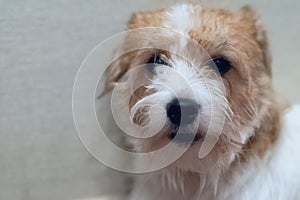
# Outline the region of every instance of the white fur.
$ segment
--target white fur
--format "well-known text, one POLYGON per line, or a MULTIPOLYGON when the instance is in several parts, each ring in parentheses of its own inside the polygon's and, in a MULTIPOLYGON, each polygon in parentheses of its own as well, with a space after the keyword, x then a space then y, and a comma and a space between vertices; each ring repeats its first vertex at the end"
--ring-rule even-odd
POLYGON ((300 156, 299 158, 300 150, 299 142, 300 140, 300 126, 299 122, 300 116, 300 106, 294 106, 284 117, 283 125, 279 139, 274 149, 270 150, 268 154, 263 162, 258 162, 254 160, 238 172, 235 177, 234 183, 229 190, 224 189, 223 193, 227 199, 231 199, 235 200, 241 199, 245 200, 256 199, 260 200, 269 199, 283 200, 290 199, 299 199, 300 191, 300 179, 299 181, 300 173, 300 156))
MULTIPOLYGON (((166 13, 165 27, 175 30, 185 33, 186 33, 194 27, 195 27, 195 24, 200 24, 200 18, 195 18, 194 16, 196 15, 195 10, 195 6, 194 6, 190 4, 179 4, 170 8, 166 13)), ((200 7, 201 6, 197 6, 197 8, 200 7)))
MULTIPOLYGON (((156 175, 150 175, 141 179, 145 181, 141 181, 137 182, 135 189, 130 198, 130 200, 150 200, 155 199, 166 200, 170 199, 177 200, 191 199, 216 200, 251 200, 255 199, 260 200, 295 200, 300 199, 300 155, 300 147, 299 143, 300 139, 300 125, 299 121, 300 117, 300 106, 294 106, 284 117, 282 130, 281 131, 280 137, 274 148, 269 150, 268 155, 263 159, 265 160, 254 159, 246 164, 239 167, 235 172, 231 180, 224 180, 220 179, 218 183, 218 188, 215 194, 209 189, 209 185, 205 186, 199 187, 199 194, 197 194, 193 197, 186 198, 181 192, 174 190, 167 190, 163 191, 161 187, 161 177, 156 175)), ((202 173, 202 182, 205 177, 202 173)))
POLYGON ((223 125, 222 120, 224 116, 224 111, 230 114, 230 108, 224 96, 222 89, 222 81, 206 78, 207 71, 214 71, 210 68, 206 67, 196 70, 195 67, 183 60, 173 56, 170 60, 171 69, 169 66, 156 66, 156 74, 151 82, 146 88, 157 90, 154 94, 144 97, 132 107, 131 112, 132 118, 138 110, 144 106, 152 106, 159 105, 160 109, 153 112, 152 121, 149 127, 150 128, 154 129, 160 121, 164 123, 167 119, 166 113, 160 110, 165 110, 167 104, 174 98, 187 98, 193 100, 201 106, 198 118, 194 122, 193 124, 186 127, 180 127, 182 131, 193 132, 198 129, 198 125, 203 129, 207 129, 213 112, 215 121, 214 122, 214 126, 216 129, 223 125))
POLYGON ((165 18, 163 27, 167 28, 171 30, 166 33, 171 37, 177 37, 177 41, 179 41, 181 49, 183 49, 189 41, 188 37, 187 37, 190 30, 195 27, 196 23, 197 25, 201 24, 201 22, 200 15, 197 15, 196 10, 200 10, 201 6, 200 5, 194 6, 190 4, 179 4, 174 6, 167 10, 165 14, 165 18))

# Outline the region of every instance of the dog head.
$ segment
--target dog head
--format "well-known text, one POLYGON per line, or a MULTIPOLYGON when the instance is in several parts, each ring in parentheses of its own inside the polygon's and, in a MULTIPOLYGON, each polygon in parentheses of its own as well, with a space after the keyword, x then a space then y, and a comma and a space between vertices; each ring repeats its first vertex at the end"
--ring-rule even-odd
MULTIPOLYGON (((258 136, 258 132, 266 132, 265 123, 269 121, 272 115, 269 110, 274 104, 274 98, 271 80, 270 58, 265 30, 261 26, 251 8, 245 7, 235 12, 219 9, 208 8, 192 4, 180 4, 169 8, 150 12, 140 12, 133 15, 128 24, 128 34, 123 43, 118 49, 123 53, 110 66, 107 72, 106 92, 111 90, 118 85, 122 85, 118 91, 121 95, 117 104, 121 105, 120 109, 126 109, 130 112, 119 110, 118 115, 124 115, 130 122, 144 128, 138 133, 149 138, 140 139, 135 144, 135 150, 145 152, 151 152, 163 147, 170 142, 180 145, 191 144, 183 156, 172 165, 183 170, 193 171, 210 170, 216 173, 215 166, 222 172, 245 153, 247 148, 252 149, 249 145, 258 136), (199 150, 205 139, 215 141, 208 154, 201 160, 198 155, 199 150), (156 134, 151 135, 154 129, 156 134)), ((256 155, 261 154, 265 150, 259 145, 256 155)))

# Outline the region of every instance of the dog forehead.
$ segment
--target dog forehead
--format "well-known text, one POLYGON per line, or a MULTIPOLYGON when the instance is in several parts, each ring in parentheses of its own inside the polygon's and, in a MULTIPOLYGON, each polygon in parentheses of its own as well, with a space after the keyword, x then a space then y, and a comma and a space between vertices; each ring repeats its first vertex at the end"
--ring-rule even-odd
POLYGON ((198 26, 199 27, 201 23, 201 16, 202 8, 200 5, 184 4, 179 4, 174 6, 173 6, 166 10, 164 16, 164 27, 166 27, 186 34, 187 33, 198 26))
MULTIPOLYGON (((187 44, 187 40, 191 41, 192 40, 196 42, 205 48, 212 47, 220 46, 220 44, 223 44, 225 39, 228 38, 228 30, 235 31, 233 24, 228 22, 232 20, 232 16, 229 11, 221 10, 216 10, 207 8, 200 5, 190 4, 177 4, 164 11, 163 17, 163 21, 162 26, 178 33, 177 36, 182 35, 179 38, 180 46, 183 47, 187 44)), ((173 32, 168 35, 174 35, 173 32)), ((175 45, 179 41, 175 41, 175 45)))

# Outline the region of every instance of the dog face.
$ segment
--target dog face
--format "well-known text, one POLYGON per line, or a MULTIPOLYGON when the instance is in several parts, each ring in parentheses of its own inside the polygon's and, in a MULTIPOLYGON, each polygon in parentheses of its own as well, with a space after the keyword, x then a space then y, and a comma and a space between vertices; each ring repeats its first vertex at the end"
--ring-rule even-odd
POLYGON ((248 146, 249 141, 256 137, 255 133, 270 116, 269 109, 273 104, 273 92, 271 84, 271 77, 270 60, 265 32, 258 23, 255 15, 249 7, 245 7, 236 12, 232 12, 220 9, 213 9, 191 4, 182 4, 158 11, 137 13, 132 16, 128 24, 129 30, 142 29, 137 33, 129 33, 120 49, 125 53, 113 62, 108 70, 107 75, 106 91, 112 90, 115 85, 122 83, 122 88, 119 92, 128 97, 119 99, 119 103, 129 110, 130 114, 124 117, 130 118, 132 123, 145 128, 139 134, 144 135, 149 134, 149 129, 156 131, 156 127, 160 127, 156 134, 146 139, 140 139, 134 144, 137 151, 149 152, 154 151, 172 142, 182 145, 191 142, 190 146, 183 156, 172 165, 183 170, 196 171, 206 170, 216 173, 215 165, 220 173, 231 165, 245 150, 248 146), (206 137, 216 139, 216 143, 207 156, 202 159, 198 158, 199 149, 206 137), (140 49, 133 48, 137 44, 148 47, 140 49), (128 103, 123 99, 129 99, 128 103), (131 71, 135 72, 124 75, 131 71))

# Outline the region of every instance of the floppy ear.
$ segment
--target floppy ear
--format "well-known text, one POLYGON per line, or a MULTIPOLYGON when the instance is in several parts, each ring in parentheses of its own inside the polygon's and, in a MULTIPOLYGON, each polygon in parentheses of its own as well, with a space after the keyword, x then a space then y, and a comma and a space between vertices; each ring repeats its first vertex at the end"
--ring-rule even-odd
POLYGON ((249 22, 253 24, 254 28, 254 32, 253 33, 260 48, 263 56, 263 62, 267 72, 269 76, 272 76, 271 61, 271 54, 269 49, 269 45, 266 31, 261 23, 261 22, 255 11, 254 11, 252 7, 248 6, 244 6, 238 11, 241 17, 242 22, 249 23, 249 22))
POLYGON ((100 96, 98 97, 101 97, 106 94, 112 90, 114 86, 128 70, 129 68, 130 59, 130 55, 126 54, 125 54, 123 55, 122 55, 114 61, 109 65, 105 72, 105 77, 106 77, 104 89, 100 96))
MULTIPOLYGON (((128 70, 131 62, 134 57, 134 52, 130 52, 120 56, 119 58, 109 65, 106 71, 106 80, 104 90, 100 96, 100 97, 104 95, 112 90, 114 86, 120 79, 128 70)), ((132 29, 146 27, 156 27, 161 26, 162 22, 162 9, 161 11, 149 12, 142 12, 134 13, 130 18, 128 22, 128 28, 126 29, 132 29)), ((125 40, 121 46, 120 45, 119 49, 130 49, 131 42, 136 42, 133 38, 127 37, 129 38, 125 38, 125 40)))
MULTIPOLYGON (((120 57, 113 61, 107 68, 105 72, 105 75, 106 77, 104 90, 99 97, 101 97, 106 94, 112 90, 114 86, 127 71, 129 67, 130 60, 130 56, 125 54, 126 55, 120 55, 120 57)), ((129 20, 128 23, 128 29, 135 28, 133 27, 138 25, 138 22, 141 14, 133 14, 129 20)), ((125 47, 125 43, 124 41, 118 49, 124 49, 125 47)), ((116 49, 115 53, 116 55, 118 51, 116 49)))

